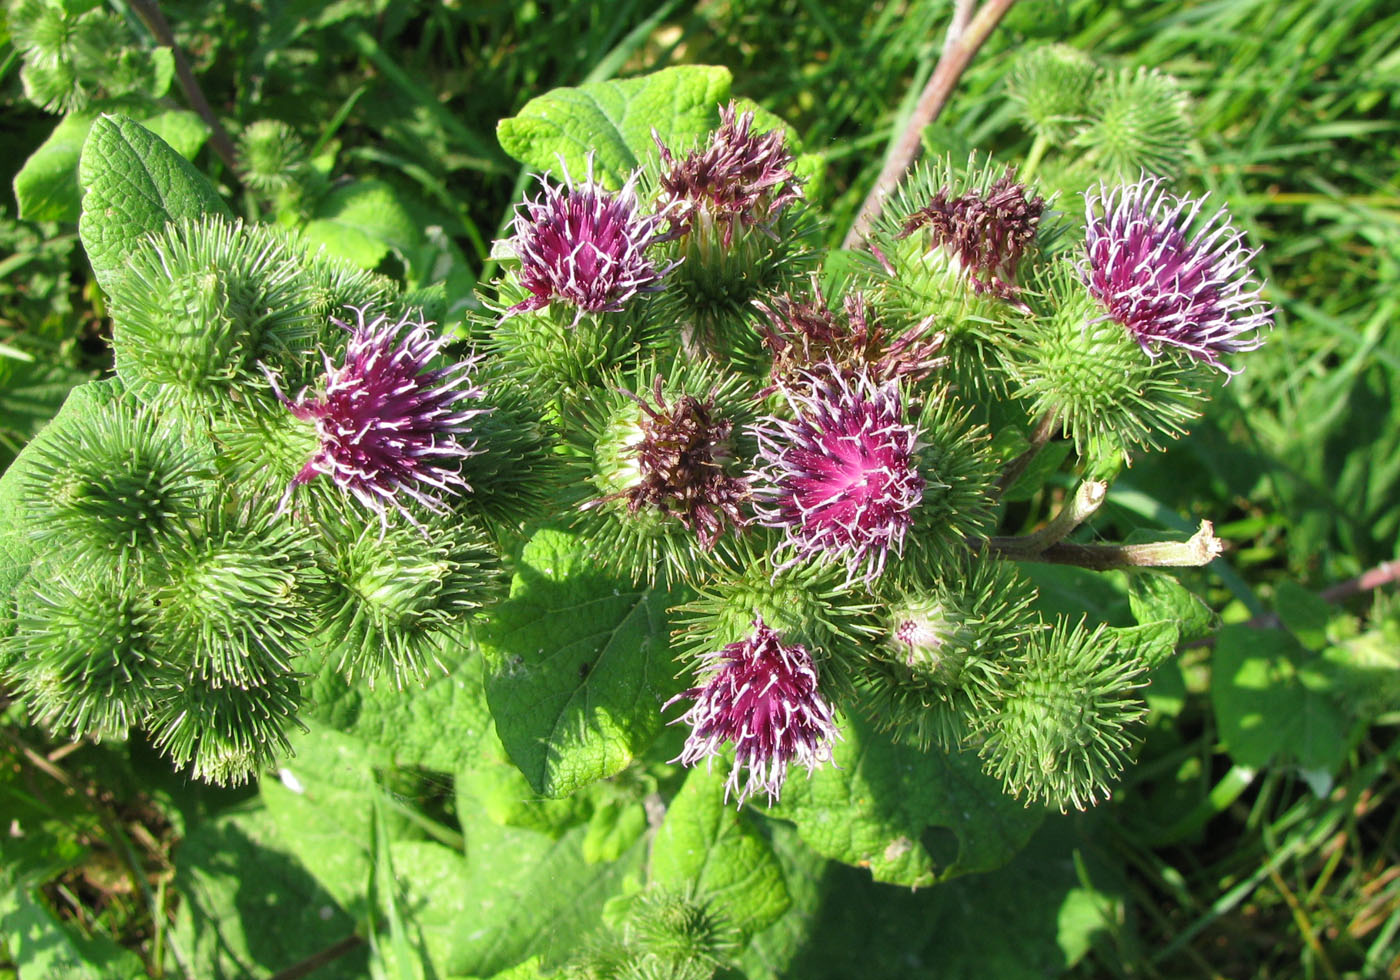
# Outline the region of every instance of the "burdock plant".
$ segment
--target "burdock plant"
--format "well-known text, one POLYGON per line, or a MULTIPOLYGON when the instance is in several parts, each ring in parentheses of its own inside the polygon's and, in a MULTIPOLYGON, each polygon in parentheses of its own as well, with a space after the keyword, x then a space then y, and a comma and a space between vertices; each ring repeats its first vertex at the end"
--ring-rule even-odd
MULTIPOLYGON (((1222 550, 1207 521, 1191 539, 1112 543, 1113 524, 1095 521, 1119 469, 1176 438, 1202 411, 1213 385, 1262 342, 1272 314, 1248 244, 1227 213, 1167 181, 1162 112, 1128 111, 1136 92, 1162 86, 1057 49, 1023 64, 1017 101, 1038 142, 1020 168, 984 157, 927 162, 887 197, 868 237, 825 266, 813 173, 789 129, 754 106, 651 100, 592 153, 503 123, 502 142, 541 175, 493 253, 500 266, 475 299, 414 292, 309 251, 297 236, 220 217, 213 190, 192 183, 178 219, 118 235, 111 207, 92 205, 82 225, 111 305, 117 377, 93 387, 14 464, 17 559, 0 664, 31 715, 68 735, 110 736, 143 728, 176 764, 223 783, 249 779, 287 755, 304 713, 340 718, 323 699, 392 698, 453 669, 453 690, 483 682, 500 746, 539 795, 562 794, 608 777, 645 783, 657 796, 635 826, 662 817, 682 769, 718 764, 727 776, 707 799, 784 806, 791 770, 802 768, 825 798, 868 805, 855 773, 835 766, 843 751, 902 754, 889 779, 919 779, 921 752, 1032 803, 1081 808, 1104 798, 1132 755, 1148 664, 1161 661, 1164 631, 1111 627, 1036 594, 1029 563, 1116 569, 1205 565, 1222 550), (1056 159, 1079 145, 1106 162, 1089 192, 1056 159), (433 324, 444 310, 465 308, 466 323, 433 324)), ((273 192, 293 178, 264 153, 255 181, 273 192)), ((587 93, 606 106, 650 83, 633 79, 587 93)), ((586 854, 627 847, 600 823, 586 854)), ((32 27, 16 35, 36 59, 32 27)))

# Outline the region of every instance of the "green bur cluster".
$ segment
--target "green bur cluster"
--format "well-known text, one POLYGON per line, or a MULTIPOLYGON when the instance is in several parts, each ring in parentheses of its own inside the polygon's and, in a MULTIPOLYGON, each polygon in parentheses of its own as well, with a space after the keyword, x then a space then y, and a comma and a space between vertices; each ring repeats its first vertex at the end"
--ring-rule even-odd
MULTIPOLYGON (((159 207, 113 236, 98 163, 99 180, 88 196, 83 232, 111 300, 116 377, 82 388, 4 477, 15 515, 4 529, 9 549, 26 559, 7 586, 9 635, 0 648, 6 675, 35 718, 67 737, 123 737, 139 727, 178 765, 216 783, 241 783, 288 752, 307 702, 306 683, 324 664, 348 677, 401 685, 422 679, 443 641, 462 641, 468 620, 497 590, 497 551, 489 543, 488 520, 460 506, 451 516, 410 505, 368 514, 325 480, 301 488, 292 481, 319 445, 315 425, 294 417, 269 380, 277 376, 291 393, 323 384, 326 359, 340 359, 348 332, 331 320, 357 308, 416 311, 390 282, 306 251, 293 236, 224 218, 209 198, 168 196, 159 207)), ((152 135, 127 121, 103 119, 89 143, 143 155, 156 167, 186 166, 152 135)), ((495 522, 519 522, 521 509, 485 494, 495 522)), ((494 442, 529 470, 518 436, 494 442)))
MULTIPOLYGON (((1120 466, 1178 436, 1204 404, 1199 367, 1174 349, 1145 350, 1097 305, 1080 272, 1081 223, 1058 209, 1052 191, 987 160, 920 166, 889 201, 864 254, 821 279, 820 216, 804 196, 819 172, 776 119, 735 104, 721 114, 714 70, 688 69, 603 86, 593 97, 679 107, 645 131, 619 125, 595 158, 531 125, 559 109, 546 95, 500 127, 503 146, 554 183, 559 201, 578 190, 606 220, 642 230, 614 293, 579 291, 572 273, 578 249, 523 243, 531 217, 497 250, 503 267, 465 328, 484 352, 472 375, 490 411, 472 420, 473 452, 461 459, 462 494, 373 511, 329 476, 300 480, 319 439, 288 405, 341 358, 347 308, 431 318, 444 297, 403 295, 383 278, 312 255, 292 236, 228 220, 211 188, 154 136, 125 120, 100 119, 87 146, 83 239, 111 305, 117 377, 84 387, 0 483, 18 515, 4 530, 19 573, 8 579, 3 671, 34 717, 71 736, 120 736, 137 727, 199 778, 236 783, 286 757, 302 715, 322 716, 327 683, 411 687, 478 651, 505 774, 472 776, 495 822, 529 828, 589 820, 583 852, 589 861, 622 856, 647 826, 642 796, 669 799, 639 907, 569 965, 577 976, 709 976, 787 906, 706 877, 682 819, 752 859, 780 896, 783 874, 761 832, 724 802, 736 783, 697 765, 680 781, 676 758, 764 769, 771 808, 822 854, 871 867, 878 879, 917 885, 996 863, 978 855, 941 869, 917 838, 938 820, 1007 819, 994 802, 940 796, 938 776, 1062 809, 1100 801, 1132 754, 1146 670, 1169 655, 1179 633, 1159 615, 1135 630, 1052 616, 1026 565, 1199 566, 1220 548, 1207 527, 1188 543, 1094 544, 1088 523, 1120 466), (702 733, 668 730, 760 633, 768 655, 811 669, 806 708, 831 706, 807 759, 812 779, 782 781, 790 757, 745 758, 728 739, 692 752, 702 733), (864 477, 899 483, 899 499, 827 519, 821 506, 790 506, 785 475, 823 461, 784 452, 785 440, 847 424, 876 460, 864 477), (155 201, 114 219, 122 160, 134 157, 155 175, 155 201), (821 836, 834 799, 880 833, 871 853, 821 836), (645 786, 645 792, 599 802, 597 787, 645 786), (763 158, 745 171, 693 164, 763 158), (883 810, 863 780, 900 797, 883 810), (622 834, 597 813, 628 813, 622 834)), ((1090 109, 1026 99, 1028 114, 1075 133, 1090 109)))

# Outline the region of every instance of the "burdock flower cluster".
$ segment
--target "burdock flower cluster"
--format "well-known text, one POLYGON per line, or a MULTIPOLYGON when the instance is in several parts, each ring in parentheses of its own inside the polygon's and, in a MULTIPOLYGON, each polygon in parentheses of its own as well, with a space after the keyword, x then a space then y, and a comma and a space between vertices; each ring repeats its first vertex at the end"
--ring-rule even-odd
MULTIPOLYGON (((1233 374, 1273 319, 1242 231, 1199 198, 1172 195, 1162 177, 1103 183, 1085 194, 1083 233, 1012 169, 977 161, 922 164, 889 198, 862 251, 828 264, 785 131, 731 102, 699 133, 691 111, 621 134, 637 170, 572 157, 516 207, 497 287, 466 315, 474 353, 454 354, 456 330, 433 328, 452 306, 431 290, 403 295, 380 278, 309 255, 286 236, 208 215, 135 242, 125 271, 110 272, 118 383, 105 422, 29 455, 25 505, 46 530, 26 533, 45 569, 61 550, 114 573, 112 584, 72 575, 33 584, 0 662, 23 663, 21 691, 71 729, 147 726, 177 760, 224 779, 245 778, 289 744, 307 668, 408 682, 467 646, 467 628, 504 585, 501 566, 525 569, 525 536, 578 552, 535 582, 522 570, 511 586, 574 599, 601 588, 598 608, 638 603, 608 640, 641 663, 689 728, 680 763, 730 759, 727 796, 777 802, 793 764, 819 773, 862 715, 882 738, 966 754, 1014 794, 1064 807, 1100 799, 1131 753, 1141 679, 1160 652, 1134 631, 1045 618, 1025 563, 1071 563, 1093 568, 1202 565, 1221 549, 1208 523, 1190 540, 1111 545, 1112 524, 1090 525, 1120 467, 1180 434, 1202 411, 1213 369, 1233 374), (119 631, 131 655, 93 657, 103 640, 63 636, 119 631), (691 658, 683 681, 667 677, 673 643, 691 658), (998 528, 1001 515, 1045 515, 1036 527, 998 528)), ((596 750, 598 741, 656 731, 656 702, 642 695, 606 707, 639 715, 610 727, 599 723, 590 675, 618 659, 579 657, 573 638, 567 678, 548 646, 480 643, 497 681, 568 687, 566 713, 542 739, 552 761, 584 738, 591 758, 645 762, 645 744, 596 750)), ((508 753, 521 745, 515 716, 497 726, 508 753)))

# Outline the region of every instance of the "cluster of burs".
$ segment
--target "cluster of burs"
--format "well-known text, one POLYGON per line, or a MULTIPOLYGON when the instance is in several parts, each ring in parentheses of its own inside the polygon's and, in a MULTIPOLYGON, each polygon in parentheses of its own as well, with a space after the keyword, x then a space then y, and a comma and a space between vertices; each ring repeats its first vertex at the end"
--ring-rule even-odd
POLYGON ((176 223, 139 243, 108 282, 117 376, 84 388, 26 452, 16 507, 33 559, 14 593, 3 671, 35 716, 67 735, 111 736, 141 726, 175 762, 217 782, 243 780, 277 758, 326 671, 407 689, 471 641, 473 622, 489 616, 523 540, 539 526, 570 528, 613 575, 671 592, 678 627, 669 639, 683 690, 665 710, 690 729, 682 762, 723 761, 736 797, 777 796, 790 766, 829 763, 841 716, 859 714, 928 752, 975 751, 1011 793, 1064 808, 1100 800, 1130 754, 1149 661, 1127 631, 1042 614, 1022 563, 1165 564, 1118 547, 1070 543, 1123 464, 1176 438, 1197 415, 1227 356, 1254 346, 1268 313, 1229 218, 1169 193, 1151 126, 1138 134, 1139 156, 1113 157, 1095 126, 1125 124, 1092 101, 1138 84, 1128 102, 1180 114, 1151 93, 1158 76, 1117 76, 1053 48, 1022 68, 1018 105, 1036 130, 1039 184, 987 159, 929 162, 909 175, 858 248, 832 251, 787 136, 731 103, 707 137, 672 147, 658 137, 637 171, 612 171, 595 159, 542 177, 497 250, 503 270, 457 331, 429 329, 460 306, 307 253, 291 235, 214 216, 176 223), (1050 522, 1031 534, 1008 536, 1003 523, 1025 521, 1029 500, 1050 522), (1093 187, 1067 163, 1087 159, 1103 181, 1093 187))

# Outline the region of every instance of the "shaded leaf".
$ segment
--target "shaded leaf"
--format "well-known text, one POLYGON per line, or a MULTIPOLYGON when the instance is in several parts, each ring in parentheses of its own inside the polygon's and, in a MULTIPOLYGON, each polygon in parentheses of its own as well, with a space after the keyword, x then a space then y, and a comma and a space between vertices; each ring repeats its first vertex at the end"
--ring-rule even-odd
POLYGON ((850 718, 842 727, 843 740, 835 745, 833 766, 822 766, 808 780, 799 772, 788 777, 781 802, 770 810, 770 815, 793 821, 803 840, 819 853, 843 863, 869 868, 875 880, 914 887, 925 886, 970 872, 991 870, 1005 864, 1027 841, 1044 815, 1005 795, 998 781, 982 772, 978 759, 968 753, 925 753, 894 743, 862 719, 850 718))

